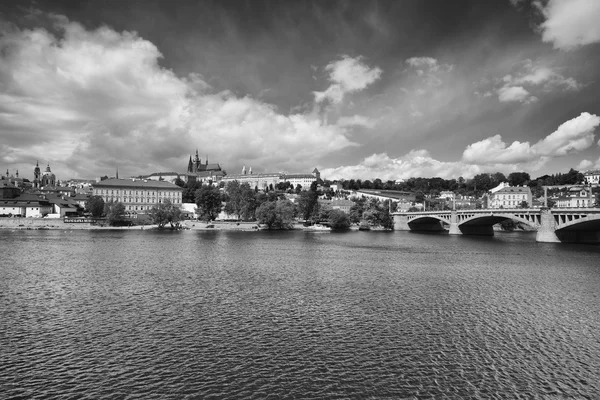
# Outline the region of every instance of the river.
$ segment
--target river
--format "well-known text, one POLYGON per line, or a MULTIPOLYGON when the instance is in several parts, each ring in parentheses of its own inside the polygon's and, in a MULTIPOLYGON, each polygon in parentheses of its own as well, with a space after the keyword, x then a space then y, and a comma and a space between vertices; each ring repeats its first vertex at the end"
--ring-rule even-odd
POLYGON ((398 232, 309 233, 305 232, 22 231, 2 230, 0 236, 0 398, 213 399, 270 399, 525 398, 600 398, 600 246, 535 243, 535 233, 498 233, 493 237, 446 236, 398 232))

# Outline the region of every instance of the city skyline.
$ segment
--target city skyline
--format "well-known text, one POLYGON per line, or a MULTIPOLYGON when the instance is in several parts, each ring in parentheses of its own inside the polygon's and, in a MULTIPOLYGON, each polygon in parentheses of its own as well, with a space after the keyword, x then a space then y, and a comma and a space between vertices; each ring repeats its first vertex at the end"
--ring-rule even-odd
POLYGON ((451 2, 302 2, 130 1, 122 3, 55 1, 40 3, 5 2, 0 8, 0 165, 29 178, 37 159, 44 167, 48 162, 58 178, 92 178, 118 170, 125 176, 165 171, 185 172, 189 155, 196 151, 230 173, 237 173, 244 164, 257 172, 281 171, 308 172, 317 166, 324 178, 399 179, 413 176, 450 178, 471 177, 477 173, 525 171, 533 175, 600 168, 600 141, 597 133, 600 122, 600 28, 600 2, 593 0, 552 0, 548 1, 508 0, 495 2, 463 1, 451 2))

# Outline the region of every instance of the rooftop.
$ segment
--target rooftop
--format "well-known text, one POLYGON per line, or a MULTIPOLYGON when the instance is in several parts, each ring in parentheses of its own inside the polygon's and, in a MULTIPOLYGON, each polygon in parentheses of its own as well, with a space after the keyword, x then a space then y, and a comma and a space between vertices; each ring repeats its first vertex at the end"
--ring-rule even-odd
POLYGON ((179 190, 183 190, 182 188, 176 185, 166 181, 149 180, 133 178, 131 179, 119 179, 113 178, 111 179, 107 179, 97 182, 93 184, 94 188, 111 187, 131 187, 138 188, 179 190))

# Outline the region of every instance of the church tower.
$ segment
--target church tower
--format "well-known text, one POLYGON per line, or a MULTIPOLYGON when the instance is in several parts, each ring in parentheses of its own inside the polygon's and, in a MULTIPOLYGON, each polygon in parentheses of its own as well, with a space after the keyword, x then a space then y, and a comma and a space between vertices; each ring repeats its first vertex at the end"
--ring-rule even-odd
POLYGON ((192 157, 190 154, 188 165, 187 171, 188 173, 192 173, 194 172, 193 170, 193 166, 192 157))
POLYGON ((39 163, 40 162, 36 161, 36 166, 34 169, 34 176, 33 187, 36 188, 40 188, 40 183, 41 172, 39 167, 39 163))
POLYGON ((197 172, 202 170, 201 164, 201 160, 199 157, 198 149, 196 149, 196 152, 194 162, 194 171, 192 172, 197 172))

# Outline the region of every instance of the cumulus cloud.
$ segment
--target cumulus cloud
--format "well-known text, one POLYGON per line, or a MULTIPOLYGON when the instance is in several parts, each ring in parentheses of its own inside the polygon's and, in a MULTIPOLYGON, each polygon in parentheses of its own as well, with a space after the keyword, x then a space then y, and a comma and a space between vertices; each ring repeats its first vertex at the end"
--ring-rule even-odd
MULTIPOLYGON (((584 171, 594 167, 594 162, 590 161, 591 160, 583 159, 576 167, 576 169, 579 171, 584 171)), ((596 163, 596 168, 600 167, 600 158, 596 163)))
POLYGON ((423 177, 441 177, 446 179, 455 178, 459 176, 470 177, 482 172, 498 171, 498 165, 483 166, 471 165, 461 162, 446 162, 437 160, 431 156, 427 150, 419 150, 412 150, 404 156, 397 158, 390 157, 385 153, 374 154, 364 159, 357 165, 324 169, 320 172, 329 179, 371 179, 378 178, 384 180, 390 180, 405 179, 416 176, 423 177))
POLYGON ((507 147, 506 143, 501 140, 501 136, 497 135, 469 145, 463 153, 462 160, 467 163, 480 164, 495 163, 508 164, 534 162, 539 159, 547 160, 551 158, 579 152, 590 147, 594 141, 594 132, 600 123, 600 117, 585 112, 580 115, 560 125, 557 130, 533 145, 528 142, 522 142, 516 141, 507 147))
POLYGON ((529 102, 532 97, 528 91, 524 88, 520 86, 503 86, 498 91, 498 98, 500 102, 529 102))
POLYGON ((600 42, 600 2, 596 0, 550 0, 544 4, 540 2, 536 3, 541 11, 546 20, 540 26, 543 41, 552 43, 555 48, 565 50, 571 50, 584 45, 600 42))
POLYGON ((342 59, 328 64, 325 69, 329 74, 329 79, 332 83, 325 91, 319 92, 314 92, 315 101, 319 103, 328 100, 335 104, 341 103, 346 94, 363 90, 379 79, 382 73, 381 69, 377 67, 372 68, 365 64, 362 57, 355 57, 343 56, 342 59))
MULTIPOLYGON (((354 145, 347 137, 344 125, 325 125, 318 116, 308 113, 280 114, 273 106, 249 97, 240 97, 228 92, 215 93, 200 74, 181 77, 159 65, 161 54, 155 45, 132 32, 117 32, 106 26, 91 31, 61 16, 53 16, 56 31, 41 29, 21 29, 5 24, 0 26, 0 130, 2 134, 2 149, 0 163, 9 163, 22 171, 32 167, 37 158, 42 163, 50 162, 61 178, 76 176, 92 177, 112 172, 118 164, 122 173, 136 174, 161 170, 184 170, 188 153, 198 147, 201 153, 212 156, 211 162, 219 162, 223 165, 244 162, 271 168, 291 169, 317 163, 317 159, 330 152, 354 145)), ((332 78, 346 91, 360 90, 378 77, 381 70, 361 69, 360 61, 344 59, 341 65, 330 68, 332 78)))
MULTIPOLYGON (((373 154, 354 165, 323 169, 321 173, 329 179, 352 178, 368 179, 379 178, 385 180, 405 179, 413 176, 430 177, 455 178, 459 176, 470 177, 480 173, 501 171, 514 171, 526 169, 537 170, 544 166, 551 159, 585 150, 593 144, 595 128, 600 124, 600 117, 583 112, 581 115, 560 125, 557 130, 533 145, 528 142, 515 141, 509 147, 502 140, 500 134, 466 146, 461 161, 452 162, 436 160, 427 150, 412 150, 405 155, 397 158, 390 157, 385 153, 373 154)), ((579 168, 593 164, 585 159, 579 168)), ((600 160, 596 164, 600 168, 600 160)))
POLYGON ((499 101, 504 102, 514 102, 531 103, 537 101, 538 97, 531 94, 532 90, 539 94, 543 92, 564 91, 577 91, 583 86, 572 77, 565 77, 554 68, 536 63, 528 59, 513 66, 514 70, 512 74, 505 75, 502 79, 495 81, 501 85, 495 88, 499 101))

